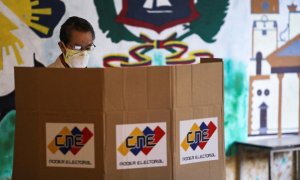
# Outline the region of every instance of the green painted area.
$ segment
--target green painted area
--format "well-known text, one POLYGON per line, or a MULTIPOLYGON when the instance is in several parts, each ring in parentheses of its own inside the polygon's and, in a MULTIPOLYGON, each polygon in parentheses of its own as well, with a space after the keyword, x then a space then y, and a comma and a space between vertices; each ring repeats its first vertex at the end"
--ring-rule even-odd
POLYGON ((14 110, 12 111, 11 111, 4 117, 0 123, 0 180, 4 180, 11 179, 12 173, 13 162, 14 142, 15 123, 16 111, 14 110))
POLYGON ((218 33, 225 21, 224 20, 227 14, 227 10, 229 5, 229 0, 198 0, 195 6, 197 10, 200 14, 199 18, 190 22, 188 25, 184 25, 185 29, 186 29, 190 30, 184 34, 179 36, 177 39, 181 41, 193 34, 195 34, 202 38, 205 42, 211 43, 216 41, 215 36, 218 33))
POLYGON ((123 24, 116 22, 117 13, 115 8, 114 1, 108 0, 102 1, 104 0, 94 0, 94 2, 99 18, 99 26, 103 33, 105 33, 106 37, 111 39, 113 43, 118 43, 123 40, 130 41, 141 42, 141 40, 128 30, 123 24))
POLYGON ((244 61, 239 61, 228 59, 224 61, 224 94, 225 98, 224 102, 225 120, 224 124, 225 128, 225 145, 226 155, 229 156, 233 155, 235 152, 235 148, 231 145, 236 141, 241 141, 247 139, 247 113, 248 91, 248 85, 247 66, 244 61))

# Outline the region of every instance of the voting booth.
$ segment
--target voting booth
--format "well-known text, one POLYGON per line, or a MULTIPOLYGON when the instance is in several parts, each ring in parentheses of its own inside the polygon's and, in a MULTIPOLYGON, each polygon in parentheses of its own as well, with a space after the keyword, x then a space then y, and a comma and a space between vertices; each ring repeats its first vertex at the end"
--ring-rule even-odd
POLYGON ((185 179, 194 180, 204 179, 209 180, 220 180, 225 178, 224 126, 223 63, 220 59, 202 59, 200 64, 174 66, 154 67, 104 68, 71 69, 37 68, 15 67, 16 102, 16 125, 13 179, 40 179, 47 180, 60 179, 139 180, 144 179, 167 180, 181 180, 185 179))

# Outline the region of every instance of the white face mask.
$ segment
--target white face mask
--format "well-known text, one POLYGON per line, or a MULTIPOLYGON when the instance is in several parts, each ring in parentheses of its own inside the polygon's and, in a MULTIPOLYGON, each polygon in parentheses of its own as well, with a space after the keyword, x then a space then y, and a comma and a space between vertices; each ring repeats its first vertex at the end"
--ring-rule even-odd
POLYGON ((64 58, 66 63, 72 68, 83 68, 87 67, 89 60, 89 52, 86 50, 82 51, 78 50, 72 50, 67 48, 66 50, 66 54, 64 54, 64 58))

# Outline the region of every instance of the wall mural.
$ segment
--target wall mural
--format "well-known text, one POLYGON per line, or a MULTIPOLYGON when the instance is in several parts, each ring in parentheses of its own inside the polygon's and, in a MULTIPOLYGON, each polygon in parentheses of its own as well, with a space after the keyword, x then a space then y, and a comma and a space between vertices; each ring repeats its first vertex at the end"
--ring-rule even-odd
POLYGON ((144 0, 140 1, 116 0, 107 1, 103 0, 88 1, 84 3, 80 0, 65 1, 57 0, 0 0, 0 137, 0 179, 12 176, 13 136, 15 119, 14 90, 14 66, 44 67, 53 62, 61 52, 58 47, 60 26, 69 16, 79 16, 85 18, 93 25, 96 35, 95 43, 96 47, 91 56, 88 67, 115 67, 184 64, 199 62, 201 57, 219 57, 224 59, 225 115, 225 144, 227 155, 232 155, 232 143, 237 140, 245 140, 248 136, 257 135, 274 134, 278 133, 278 122, 282 122, 281 126, 283 133, 293 133, 299 130, 299 120, 300 38, 300 0, 251 0, 244 2, 233 0, 144 0))
MULTIPOLYGON (((53 31, 56 26, 62 17, 65 11, 65 6, 62 2, 58 0, 54 1, 46 0, 41 1, 37 0, 26 0, 22 1, 12 0, 2 0, 1 2, 0 23, 1 27, 0 32, 0 48, 0 79, 1 79, 0 83, 1 87, 0 94, 0 119, 2 119, 10 110, 14 109, 14 82, 12 77, 13 75, 13 67, 25 65, 24 60, 22 49, 24 49, 24 43, 20 38, 12 32, 20 28, 14 23, 13 19, 9 19, 9 16, 5 16, 4 11, 3 10, 7 8, 7 10, 14 14, 23 25, 27 26, 30 30, 34 32, 37 38, 48 38, 53 35, 53 31), (14 65, 11 66, 7 65, 4 69, 4 60, 14 61, 9 63, 14 65), (5 53, 2 51, 5 50, 5 53)), ((29 53, 32 57, 34 63, 33 52, 29 53)), ((26 35, 22 35, 26 37, 26 35)))
POLYGON ((167 0, 159 0, 131 1, 123 0, 122 8, 118 14, 113 1, 100 1, 94 0, 99 16, 99 26, 102 31, 107 34, 106 37, 110 38, 113 42, 117 43, 123 40, 138 42, 140 44, 130 47, 128 54, 119 54, 118 52, 104 56, 103 63, 103 67, 126 66, 137 66, 154 65, 153 59, 158 59, 152 57, 150 52, 156 49, 160 50, 156 57, 161 57, 164 61, 159 63, 166 65, 179 64, 194 63, 201 57, 214 57, 210 52, 203 50, 194 50, 189 52, 189 48, 188 43, 182 41, 194 34, 200 37, 205 41, 210 43, 215 41, 214 37, 218 32, 223 24, 228 4, 228 0, 210 0, 212 1, 199 0, 195 4, 193 0, 184 1, 176 0, 171 1, 167 0), (151 30, 162 36, 158 40, 156 36, 152 38, 146 32, 151 30), (174 29, 167 34, 161 35, 161 32, 170 29, 176 25, 181 30, 174 29), (127 30, 125 25, 139 28, 127 30), (145 32, 140 28, 146 28, 145 32), (140 9, 140 11, 135 11, 135 9, 140 9))
MULTIPOLYGON (((21 1, 13 0, 1 0, 0 3, 0 60, 0 134, 0 179, 11 177, 13 158, 13 150, 15 122, 15 118, 16 116, 14 98, 15 96, 14 89, 13 66, 25 66, 32 65, 37 67, 44 66, 42 62, 38 62, 35 58, 33 49, 30 49, 30 45, 21 39, 26 38, 27 33, 21 30, 25 27, 28 30, 33 32, 36 41, 41 38, 48 38, 52 36, 55 28, 65 12, 65 5, 59 0, 54 1, 52 0, 25 0, 21 1), (15 17, 19 23, 17 24, 15 20, 5 12, 8 11, 15 17), (32 64, 28 64, 25 59, 31 56, 32 64), (20 30, 20 32, 15 34, 16 30, 20 30), (27 56, 24 55, 25 52, 27 56)), ((28 38, 27 41, 31 39, 28 38)))
POLYGON ((300 15, 299 6, 293 2, 279 8, 279 0, 262 1, 254 0, 251 3, 251 15, 253 16, 252 29, 252 43, 250 63, 249 84, 248 124, 248 135, 277 134, 279 126, 283 133, 290 133, 298 131, 299 123, 299 104, 300 60, 300 15))

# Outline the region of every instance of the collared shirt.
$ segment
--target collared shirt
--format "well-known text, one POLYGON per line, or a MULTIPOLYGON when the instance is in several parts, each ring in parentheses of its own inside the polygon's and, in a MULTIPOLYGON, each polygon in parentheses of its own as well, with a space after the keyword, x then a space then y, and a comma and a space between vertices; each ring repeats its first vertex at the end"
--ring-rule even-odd
POLYGON ((69 68, 68 63, 67 65, 63 58, 62 53, 55 61, 55 62, 49 65, 48 64, 48 68, 69 68))

